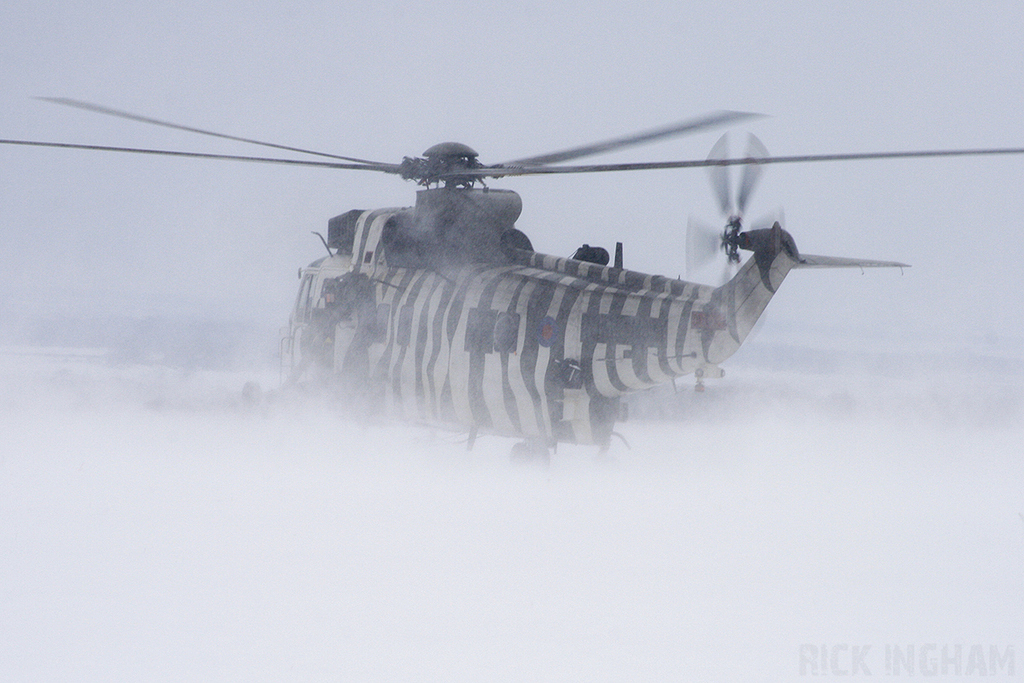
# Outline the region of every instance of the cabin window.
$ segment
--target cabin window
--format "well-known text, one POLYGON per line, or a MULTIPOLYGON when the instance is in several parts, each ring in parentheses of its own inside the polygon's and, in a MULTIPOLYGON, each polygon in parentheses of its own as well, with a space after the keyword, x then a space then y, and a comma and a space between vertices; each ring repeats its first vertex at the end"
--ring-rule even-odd
POLYGON ((515 351, 517 346, 520 315, 516 313, 500 312, 478 308, 469 310, 466 333, 465 350, 472 353, 510 353, 515 351))
POLYGON ((520 317, 517 313, 500 312, 497 316, 493 332, 493 342, 494 350, 501 353, 510 353, 515 352, 517 348, 518 332, 520 317))

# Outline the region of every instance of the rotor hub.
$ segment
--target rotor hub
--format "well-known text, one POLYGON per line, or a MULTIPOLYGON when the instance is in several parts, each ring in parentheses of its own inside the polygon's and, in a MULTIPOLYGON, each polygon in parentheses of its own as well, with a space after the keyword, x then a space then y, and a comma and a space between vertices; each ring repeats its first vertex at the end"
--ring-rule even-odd
POLYGON ((444 142, 432 146, 425 151, 422 158, 405 157, 399 167, 400 176, 408 180, 415 180, 419 185, 428 186, 444 182, 446 187, 471 187, 481 179, 474 175, 460 175, 461 171, 480 169, 483 165, 477 159, 478 153, 467 145, 456 142, 444 142))
POLYGON ((740 236, 742 229, 741 217, 738 215, 734 215, 729 218, 721 237, 721 247, 728 257, 729 262, 736 264, 740 263, 740 256, 739 252, 740 244, 740 236))

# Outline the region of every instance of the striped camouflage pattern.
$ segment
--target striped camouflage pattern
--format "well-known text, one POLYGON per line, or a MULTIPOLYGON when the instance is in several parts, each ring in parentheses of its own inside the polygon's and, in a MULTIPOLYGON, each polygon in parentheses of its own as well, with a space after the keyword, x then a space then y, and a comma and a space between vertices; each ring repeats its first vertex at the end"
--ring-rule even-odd
POLYGON ((716 377, 718 365, 735 352, 795 261, 782 254, 760 268, 751 257, 730 282, 719 288, 520 250, 510 265, 479 264, 446 271, 389 267, 380 247, 384 224, 398 209, 367 211, 357 221, 353 255, 335 255, 319 264, 319 282, 350 270, 368 276, 374 284, 380 334, 370 348, 371 383, 385 411, 404 419, 450 424, 511 436, 581 443, 605 443, 618 413, 618 398, 696 372, 716 377))

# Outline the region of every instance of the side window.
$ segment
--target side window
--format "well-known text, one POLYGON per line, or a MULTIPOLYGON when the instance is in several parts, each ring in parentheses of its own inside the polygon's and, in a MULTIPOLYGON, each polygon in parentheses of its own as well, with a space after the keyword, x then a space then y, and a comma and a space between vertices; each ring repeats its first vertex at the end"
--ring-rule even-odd
POLYGON ((517 347, 518 333, 520 317, 518 313, 514 313, 500 312, 497 317, 494 328, 493 341, 494 350, 501 353, 510 353, 515 352, 517 347))
POLYGON ((518 313, 500 312, 482 309, 470 309, 467 324, 465 344, 465 350, 474 353, 511 353, 516 351, 520 318, 518 313))

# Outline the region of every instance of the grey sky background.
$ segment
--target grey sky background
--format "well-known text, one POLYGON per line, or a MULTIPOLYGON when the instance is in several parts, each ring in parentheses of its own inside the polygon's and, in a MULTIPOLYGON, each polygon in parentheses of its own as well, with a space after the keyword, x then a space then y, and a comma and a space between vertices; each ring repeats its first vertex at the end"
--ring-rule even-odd
MULTIPOLYGON (((750 130, 776 155, 1024 145, 1023 14, 1016 3, 602 3, 430 3, 74 2, 44 3, 16 0, 0 8, 0 137, 262 155, 258 148, 101 116, 33 100, 35 96, 71 97, 197 127, 392 163, 444 140, 464 141, 493 163, 616 136, 724 108, 769 114, 731 134, 733 153, 740 155, 750 130)), ((387 175, 83 152, 0 147, 0 292, 5 312, 79 316, 113 312, 137 316, 193 314, 284 324, 295 292, 295 270, 323 253, 311 230, 325 230, 327 218, 350 209, 411 205, 416 187, 387 175)), ((748 211, 752 218, 784 206, 788 227, 803 252, 900 260, 914 265, 908 272, 794 272, 770 307, 764 334, 800 334, 811 328, 838 339, 861 333, 887 344, 956 343, 959 338, 1018 341, 1024 328, 1017 244, 1024 203, 1024 157, 769 166, 748 211)), ((568 256, 582 242, 610 247, 622 239, 628 268, 670 275, 682 274, 687 215, 718 223, 707 176, 701 169, 497 180, 491 185, 518 190, 526 205, 519 224, 540 251, 568 256)), ((598 161, 703 158, 721 133, 714 131, 594 159, 598 161)))

